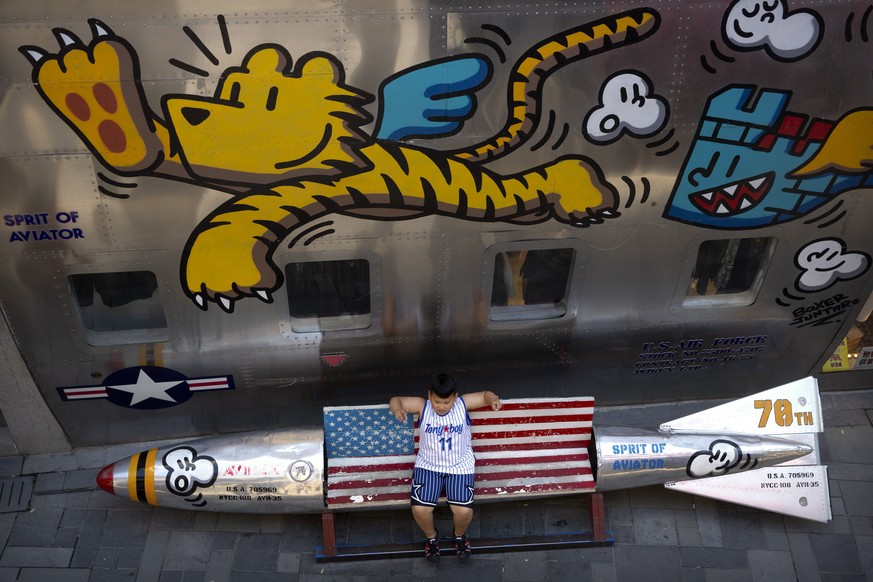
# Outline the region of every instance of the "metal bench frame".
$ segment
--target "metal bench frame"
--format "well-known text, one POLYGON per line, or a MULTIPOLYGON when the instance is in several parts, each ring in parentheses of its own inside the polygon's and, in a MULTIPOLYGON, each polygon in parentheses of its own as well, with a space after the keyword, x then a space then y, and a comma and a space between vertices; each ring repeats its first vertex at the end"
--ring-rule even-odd
MULTIPOLYGON (((614 537, 606 529, 606 518, 602 492, 578 495, 586 503, 592 526, 591 532, 580 532, 502 537, 483 537, 472 540, 472 554, 567 548, 609 546, 614 543, 614 537)), ((339 546, 336 541, 335 511, 325 510, 322 514, 322 529, 323 545, 315 548, 315 561, 329 561, 421 557, 423 553, 423 542, 405 543, 339 546)), ((454 555, 455 551, 454 544, 441 544, 441 554, 454 555)))

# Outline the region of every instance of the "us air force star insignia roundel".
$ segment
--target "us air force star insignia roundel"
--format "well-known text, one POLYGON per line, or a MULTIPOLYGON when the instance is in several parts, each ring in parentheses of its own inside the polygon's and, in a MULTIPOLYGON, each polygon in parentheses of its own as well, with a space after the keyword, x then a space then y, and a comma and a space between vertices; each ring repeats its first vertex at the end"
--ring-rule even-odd
POLYGON ((195 378, 188 378, 183 374, 172 369, 155 366, 140 366, 121 369, 107 376, 102 385, 67 387, 58 387, 59 393, 63 401, 105 399, 119 406, 138 409, 157 409, 170 407, 187 401, 195 392, 234 389, 233 376, 219 376, 195 378))

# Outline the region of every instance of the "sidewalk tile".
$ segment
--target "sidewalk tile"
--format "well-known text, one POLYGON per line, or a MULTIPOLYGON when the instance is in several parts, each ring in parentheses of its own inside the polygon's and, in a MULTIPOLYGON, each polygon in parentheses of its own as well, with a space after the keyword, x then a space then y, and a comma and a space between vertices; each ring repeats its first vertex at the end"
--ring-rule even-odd
POLYGON ((52 545, 63 514, 63 508, 38 508, 30 511, 18 513, 7 542, 8 546, 43 546, 48 547, 52 545))
POLYGON ((103 547, 143 547, 145 543, 151 518, 151 510, 109 510, 100 543, 103 547))
POLYGON ((165 557, 169 538, 169 532, 164 530, 150 531, 145 543, 136 578, 137 582, 158 582, 165 557))
MULTIPOLYGON (((20 572, 17 582, 45 582, 50 580, 52 582, 88 582, 91 575, 90 569, 82 569, 68 568, 64 569, 54 568, 23 568, 20 572)), ((4 579, 0 576, 0 582, 4 579)))
POLYGON ((233 571, 258 572, 273 572, 277 570, 278 561, 280 534, 241 533, 238 539, 232 567, 233 571))
POLYGON ((209 562, 213 548, 214 532, 180 530, 182 531, 170 531, 164 559, 163 568, 173 570, 205 570, 209 562))
POLYGON ((70 563, 73 552, 71 548, 22 547, 11 547, 7 546, 0 557, 0 566, 7 567, 39 567, 66 568, 70 563))
POLYGON ((217 582, 229 582, 231 575, 231 570, 233 562, 234 554, 233 550, 214 550, 211 554, 205 573, 206 580, 217 582))
POLYGON ((675 582, 682 579, 682 573, 681 558, 679 548, 668 546, 615 546, 615 555, 617 580, 644 580, 648 582, 675 582))
POLYGON ((794 564, 790 552, 786 551, 779 551, 757 550, 748 550, 748 561, 751 568, 753 582, 769 582, 781 580, 791 580, 796 578, 794 564))

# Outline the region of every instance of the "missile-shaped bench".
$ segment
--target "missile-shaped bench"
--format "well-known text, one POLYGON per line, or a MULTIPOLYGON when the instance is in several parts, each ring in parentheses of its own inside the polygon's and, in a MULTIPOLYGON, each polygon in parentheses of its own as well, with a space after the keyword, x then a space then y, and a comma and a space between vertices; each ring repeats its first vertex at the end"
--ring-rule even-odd
MULTIPOLYGON (((815 378, 806 378, 660 425, 658 432, 623 428, 594 428, 592 439, 593 398, 562 398, 507 399, 502 411, 470 410, 474 449, 477 459, 476 496, 481 502, 597 492, 663 483, 668 488, 823 522, 831 520, 827 473, 818 454, 818 435, 823 429, 818 387, 815 378)), ((152 505, 213 511, 257 513, 326 513, 335 510, 408 507, 411 472, 419 428, 411 419, 407 424, 397 421, 384 405, 373 406, 324 408, 324 428, 260 432, 211 437, 141 452, 106 467, 98 474, 98 485, 108 492, 152 505)))
MULTIPOLYGON (((325 509, 394 508, 409 506, 412 472, 420 427, 411 416, 405 424, 397 420, 385 405, 324 408, 324 429, 296 429, 211 437, 142 452, 108 466, 99 473, 98 483, 105 491, 154 505, 216 511, 259 513, 287 513, 320 512, 325 509)), ((593 398, 506 399, 502 410, 481 409, 469 411, 474 450, 477 460, 475 499, 482 501, 592 492, 595 488, 589 457, 594 402, 593 398)))

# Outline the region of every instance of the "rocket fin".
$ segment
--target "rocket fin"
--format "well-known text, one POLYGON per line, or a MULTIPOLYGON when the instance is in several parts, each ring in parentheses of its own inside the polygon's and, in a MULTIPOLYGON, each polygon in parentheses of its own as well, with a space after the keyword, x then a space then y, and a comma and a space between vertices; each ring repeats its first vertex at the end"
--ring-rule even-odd
POLYGON ((821 522, 828 522, 832 518, 827 475, 827 467, 817 465, 793 466, 777 466, 696 480, 666 483, 664 487, 683 492, 821 522))
POLYGON ((686 433, 705 434, 751 434, 780 436, 784 435, 822 432, 823 422, 817 380, 811 376, 803 379, 736 400, 690 415, 661 424, 660 429, 661 433, 676 434, 686 433))

